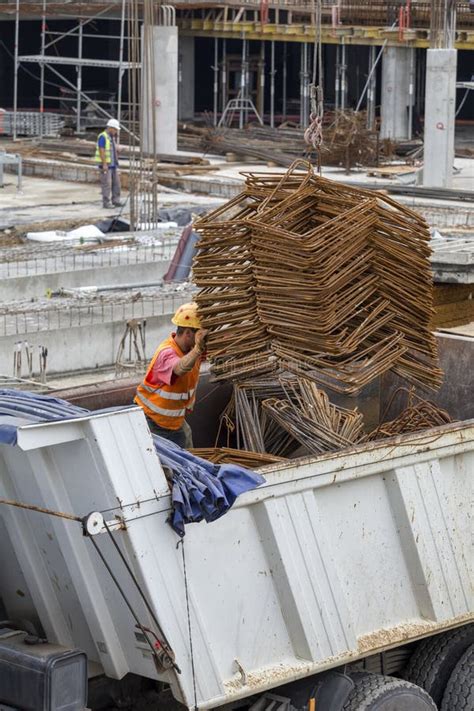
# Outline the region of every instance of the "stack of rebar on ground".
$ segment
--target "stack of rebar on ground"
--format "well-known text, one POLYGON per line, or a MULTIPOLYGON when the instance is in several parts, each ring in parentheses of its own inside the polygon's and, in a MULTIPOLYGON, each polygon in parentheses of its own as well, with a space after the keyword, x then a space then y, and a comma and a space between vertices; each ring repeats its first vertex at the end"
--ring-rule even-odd
POLYGON ((386 197, 317 177, 308 163, 300 162, 284 175, 247 174, 245 191, 231 201, 197 221, 196 228, 201 236, 193 276, 200 290, 197 299, 205 328, 210 330, 209 355, 215 380, 239 381, 288 370, 338 392, 354 394, 389 369, 413 383, 434 388, 439 386, 442 374, 438 367, 436 341, 429 328, 432 315, 432 283, 429 259, 429 230, 422 217, 386 197))
MULTIPOLYGON (((304 139, 304 129, 282 125, 274 129, 253 124, 242 130, 230 128, 205 128, 183 123, 180 129, 179 146, 181 150, 190 150, 223 155, 231 153, 245 157, 289 167, 296 158, 307 157, 315 161, 318 154, 310 150, 304 139)), ((352 167, 357 164, 366 165, 376 165, 384 148, 378 144, 377 132, 366 127, 367 119, 365 112, 357 112, 349 110, 328 113, 325 120, 324 132, 324 140, 321 151, 321 163, 327 165, 352 167)))

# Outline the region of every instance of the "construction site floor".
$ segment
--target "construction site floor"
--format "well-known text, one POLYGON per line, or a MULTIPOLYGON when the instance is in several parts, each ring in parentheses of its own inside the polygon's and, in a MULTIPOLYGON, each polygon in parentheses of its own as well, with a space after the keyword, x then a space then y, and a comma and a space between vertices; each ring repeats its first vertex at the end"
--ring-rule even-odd
MULTIPOLYGON (((120 214, 126 220, 129 214, 128 203, 122 208, 115 208, 108 210, 103 208, 98 184, 59 181, 53 179, 24 176, 21 192, 16 189, 16 176, 5 173, 5 187, 0 189, 0 231, 29 225, 42 223, 42 229, 66 229, 77 224, 93 223, 105 218, 120 214), (65 222, 63 227, 48 224, 59 222, 65 222)), ((191 206, 214 206, 224 201, 216 197, 210 197, 203 195, 194 195, 169 189, 159 194, 159 207, 191 206)), ((122 201, 126 201, 127 193, 123 193, 122 201)))
MULTIPOLYGON (((217 166, 219 176, 243 181, 241 172, 252 172, 285 173, 287 168, 271 166, 250 162, 227 163, 227 165, 223 165, 223 159, 219 158, 211 158, 211 164, 217 166)), ((352 169, 348 175, 344 168, 328 166, 322 168, 322 176, 331 179, 346 183, 359 184, 368 182, 380 184, 382 188, 387 183, 387 179, 369 175, 373 170, 366 167, 352 169)), ((467 190, 472 191, 474 187, 474 159, 468 158, 456 158, 454 165, 456 171, 454 175, 452 188, 456 190, 467 190)), ((400 168, 406 168, 406 163, 400 162, 400 168)))

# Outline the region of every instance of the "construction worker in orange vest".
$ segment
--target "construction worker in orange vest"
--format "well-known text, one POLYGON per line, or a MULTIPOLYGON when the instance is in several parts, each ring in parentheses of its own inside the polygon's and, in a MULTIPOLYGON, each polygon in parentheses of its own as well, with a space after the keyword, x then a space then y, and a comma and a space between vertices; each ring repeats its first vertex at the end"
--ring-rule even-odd
POLYGON ((186 412, 191 410, 195 401, 195 394, 199 378, 200 367, 207 340, 208 332, 202 329, 195 302, 183 304, 176 312, 171 322, 178 327, 171 335, 159 345, 149 365, 144 380, 137 388, 134 402, 144 410, 151 432, 166 438, 185 448, 193 447, 191 428, 185 419, 186 412))

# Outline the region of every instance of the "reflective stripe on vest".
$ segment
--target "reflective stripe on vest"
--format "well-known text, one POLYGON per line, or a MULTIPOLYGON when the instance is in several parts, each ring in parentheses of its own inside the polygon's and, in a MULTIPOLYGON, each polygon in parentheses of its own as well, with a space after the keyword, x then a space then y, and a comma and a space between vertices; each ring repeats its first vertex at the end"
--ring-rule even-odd
POLYGON ((136 392, 136 398, 142 401, 142 403, 155 413, 162 416, 174 418, 175 417, 184 417, 186 412, 186 408, 181 409, 177 410, 171 410, 162 408, 157 406, 153 403, 141 393, 136 392))
POLYGON ((106 163, 111 165, 112 161, 112 149, 111 140, 112 140, 107 131, 104 131, 98 135, 97 141, 95 157, 95 162, 102 164, 102 159, 100 153, 98 142, 100 137, 104 136, 106 141, 105 150, 106 163))
POLYGON ((156 360, 162 350, 170 348, 181 358, 184 354, 171 336, 159 345, 149 365, 143 382, 137 387, 135 403, 142 407, 146 415, 162 428, 173 430, 180 429, 183 424, 186 412, 194 403, 196 387, 199 379, 200 360, 199 358, 191 371, 175 378, 172 385, 160 384, 155 386, 147 379, 152 371, 156 360))
POLYGON ((166 399, 173 400, 189 400, 193 395, 195 391, 195 387, 184 393, 179 393, 171 392, 160 389, 153 388, 142 383, 141 388, 146 391, 150 393, 155 393, 162 397, 166 399))

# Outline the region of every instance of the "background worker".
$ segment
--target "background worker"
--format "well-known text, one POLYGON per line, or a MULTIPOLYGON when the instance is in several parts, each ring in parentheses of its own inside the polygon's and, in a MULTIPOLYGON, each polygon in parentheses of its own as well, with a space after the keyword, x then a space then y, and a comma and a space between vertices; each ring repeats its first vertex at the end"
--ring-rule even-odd
POLYGON ((144 410, 151 431, 174 442, 184 448, 191 448, 193 444, 191 428, 185 419, 186 412, 193 408, 202 358, 206 347, 208 332, 202 329, 195 302, 183 304, 177 311, 171 322, 177 326, 177 330, 159 345, 150 363, 143 382, 138 386, 134 402, 144 410))
POLYGON ((103 204, 103 208, 111 208, 112 206, 121 207, 120 196, 121 191, 120 184, 119 166, 117 152, 117 140, 120 129, 120 123, 115 119, 110 119, 107 124, 106 129, 99 134, 96 148, 95 161, 98 165, 100 172, 100 180, 103 204))

